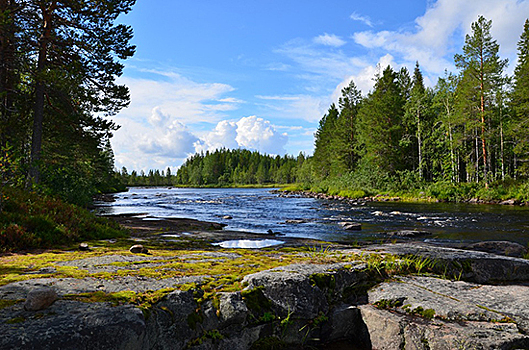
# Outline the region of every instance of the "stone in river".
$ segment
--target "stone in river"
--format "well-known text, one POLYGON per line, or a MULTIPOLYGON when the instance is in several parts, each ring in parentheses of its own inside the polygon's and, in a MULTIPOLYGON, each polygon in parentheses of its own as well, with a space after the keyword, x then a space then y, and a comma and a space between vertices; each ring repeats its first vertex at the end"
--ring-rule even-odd
POLYGON ((388 236, 407 237, 409 238, 414 237, 424 236, 431 235, 431 233, 426 231, 412 230, 399 230, 401 231, 396 231, 387 233, 388 236))
POLYGON ((352 222, 341 222, 340 224, 344 230, 353 230, 357 231, 361 230, 361 225, 360 223, 352 222))

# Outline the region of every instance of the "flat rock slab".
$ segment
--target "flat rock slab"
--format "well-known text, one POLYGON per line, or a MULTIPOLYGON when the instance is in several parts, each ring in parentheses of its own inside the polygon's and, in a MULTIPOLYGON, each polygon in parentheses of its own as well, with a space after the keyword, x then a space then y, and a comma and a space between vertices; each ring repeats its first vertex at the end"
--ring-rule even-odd
POLYGON ((380 322, 391 323, 393 337, 408 343, 411 338, 426 339, 432 349, 445 349, 455 347, 458 339, 464 339, 475 344, 476 348, 485 349, 507 348, 508 344, 529 346, 529 337, 525 335, 529 330, 529 309, 524 306, 529 304, 529 286, 521 285, 507 285, 503 286, 481 285, 458 281, 452 281, 430 277, 401 277, 394 281, 383 283, 368 292, 369 304, 376 305, 383 309, 377 309, 372 306, 362 306, 361 309, 375 347, 388 348, 383 345, 385 337, 380 322), (424 318, 424 310, 432 309, 435 316, 432 321, 424 318), (431 347, 437 341, 438 347, 431 347))
POLYGON ((190 283, 200 283, 204 278, 200 276, 192 276, 177 278, 156 279, 152 278, 133 276, 125 276, 121 277, 114 277, 113 279, 83 278, 46 278, 34 279, 11 283, 0 287, 0 299, 13 300, 18 300, 25 299, 30 291, 44 287, 52 288, 57 293, 59 297, 69 294, 92 293, 90 292, 102 291, 106 293, 112 293, 126 291, 133 291, 138 293, 150 290, 157 290, 167 288, 175 288, 183 284, 190 283))
POLYGON ((137 308, 131 305, 113 306, 109 303, 87 303, 74 301, 58 300, 47 309, 38 313, 24 310, 21 303, 8 308, 9 312, 0 312, 0 323, 2 331, 2 337, 0 337, 0 349, 41 349, 45 350, 58 349, 70 350, 85 349, 124 349, 131 350, 142 349, 142 345, 145 334, 145 321, 142 312, 137 308))

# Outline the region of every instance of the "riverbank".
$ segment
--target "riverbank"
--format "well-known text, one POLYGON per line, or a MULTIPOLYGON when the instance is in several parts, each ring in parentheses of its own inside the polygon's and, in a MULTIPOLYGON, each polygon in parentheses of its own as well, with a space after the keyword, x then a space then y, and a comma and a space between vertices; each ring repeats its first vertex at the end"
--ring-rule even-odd
MULTIPOLYGON (((450 202, 447 200, 441 200, 424 194, 420 196, 415 197, 409 194, 405 194, 401 197, 400 195, 394 195, 387 193, 381 194, 377 194, 373 196, 365 196, 365 192, 349 195, 351 196, 345 195, 329 194, 321 192, 315 192, 308 190, 302 190, 295 186, 289 186, 273 192, 285 197, 300 196, 308 198, 312 198, 328 200, 332 200, 349 201, 353 203, 378 202, 418 202, 431 203, 450 202)), ((517 206, 529 206, 529 201, 521 200, 515 198, 503 199, 482 199, 473 197, 471 198, 461 199, 457 201, 458 203, 481 204, 493 204, 517 206)))
POLYGON ((324 349, 392 349, 399 344, 427 344, 431 350, 453 348, 464 343, 486 349, 529 347, 529 310, 525 298, 529 291, 523 284, 529 281, 529 261, 507 255, 512 244, 499 245, 494 253, 445 247, 416 242, 353 246, 310 240, 279 238, 285 243, 264 249, 225 249, 211 243, 232 239, 263 240, 271 237, 249 233, 225 231, 216 223, 185 219, 161 220, 138 214, 112 217, 131 235, 124 238, 89 241, 87 247, 21 254, 11 254, 0 257, 0 349, 20 348, 61 349, 295 349, 310 347, 324 349), (141 253, 133 253, 130 247, 142 245, 141 253))

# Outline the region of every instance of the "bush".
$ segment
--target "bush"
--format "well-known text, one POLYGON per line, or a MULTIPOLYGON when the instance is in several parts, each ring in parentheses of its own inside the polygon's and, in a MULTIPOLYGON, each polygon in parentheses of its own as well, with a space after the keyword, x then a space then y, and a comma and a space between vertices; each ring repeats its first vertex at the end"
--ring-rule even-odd
POLYGON ((44 248, 86 240, 112 238, 126 235, 115 222, 96 216, 85 209, 74 205, 65 203, 59 199, 44 195, 37 194, 11 188, 4 188, 1 194, 3 206, 0 211, 0 251, 5 251, 36 248, 44 248))

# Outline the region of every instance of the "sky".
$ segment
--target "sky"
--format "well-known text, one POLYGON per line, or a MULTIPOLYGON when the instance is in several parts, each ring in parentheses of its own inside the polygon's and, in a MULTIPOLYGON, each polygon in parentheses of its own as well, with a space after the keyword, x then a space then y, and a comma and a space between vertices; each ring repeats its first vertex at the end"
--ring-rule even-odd
POLYGON ((396 71, 404 66, 412 72, 418 60, 427 85, 432 87, 446 71, 457 73, 453 60, 454 54, 460 53, 471 25, 481 14, 492 21, 492 35, 500 46, 500 57, 510 59, 506 74, 512 74, 516 63, 516 48, 525 20, 529 15, 529 0, 384 0, 374 1, 342 0, 177 0, 138 0, 130 13, 119 18, 119 22, 132 26, 134 33, 132 43, 138 47, 135 56, 123 62, 126 68, 117 82, 129 86, 131 98, 130 106, 111 118, 122 127, 115 132, 112 140, 116 168, 132 170, 167 169, 176 170, 188 157, 196 152, 227 148, 244 148, 272 155, 312 155, 314 147, 314 135, 319 121, 332 103, 337 103, 342 90, 352 79, 365 96, 373 88, 373 79, 378 67, 392 66, 396 71))

